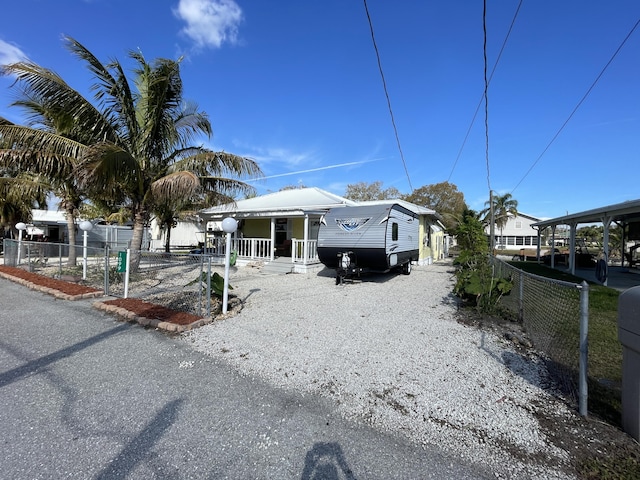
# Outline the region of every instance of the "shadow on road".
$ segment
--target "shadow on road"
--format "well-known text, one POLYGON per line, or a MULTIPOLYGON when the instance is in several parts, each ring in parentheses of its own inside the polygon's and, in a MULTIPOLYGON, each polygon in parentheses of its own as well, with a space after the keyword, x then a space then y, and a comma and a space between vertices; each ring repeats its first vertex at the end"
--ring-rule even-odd
POLYGON ((321 442, 316 444, 306 453, 305 466, 300 480, 342 480, 340 479, 353 480, 356 478, 347 463, 339 444, 334 442, 328 443, 321 442))
MULTIPOLYGON (((35 372, 57 361, 70 356, 82 350, 98 343, 130 328, 128 324, 123 324, 114 328, 89 338, 85 340, 37 359, 29 361, 23 365, 7 371, 0 374, 0 388, 10 384, 15 381, 20 379, 25 376, 35 372)), ((0 341, 0 347, 13 355, 12 348, 0 341)), ((18 359, 21 356, 15 355, 18 359)))
POLYGON ((138 464, 148 459, 149 453, 155 444, 171 426, 175 422, 181 406, 184 400, 180 399, 171 402, 161 409, 143 430, 127 444, 113 461, 95 477, 96 480, 117 479, 121 479, 128 478, 138 464))

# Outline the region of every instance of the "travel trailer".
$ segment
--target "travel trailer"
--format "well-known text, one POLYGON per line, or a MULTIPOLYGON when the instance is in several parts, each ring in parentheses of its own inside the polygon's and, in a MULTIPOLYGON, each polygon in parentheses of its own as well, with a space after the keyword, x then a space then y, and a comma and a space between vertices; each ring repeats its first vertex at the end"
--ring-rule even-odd
POLYGON ((350 206, 330 209, 321 219, 318 235, 317 250, 318 258, 325 266, 336 270, 336 283, 341 284, 345 278, 356 277, 365 272, 387 272, 394 269, 408 275, 411 271, 411 262, 419 260, 419 222, 418 215, 398 204, 389 204, 350 206))

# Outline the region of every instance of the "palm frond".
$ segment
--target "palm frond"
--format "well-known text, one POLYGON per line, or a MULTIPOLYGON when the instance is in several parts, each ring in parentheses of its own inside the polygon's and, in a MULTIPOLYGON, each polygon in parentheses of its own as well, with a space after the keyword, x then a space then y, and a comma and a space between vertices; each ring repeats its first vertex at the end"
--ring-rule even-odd
POLYGON ((23 92, 23 97, 40 102, 45 106, 47 111, 56 112, 63 112, 74 120, 77 140, 82 141, 88 137, 101 140, 115 140, 117 136, 107 118, 95 107, 79 93, 68 85, 61 77, 54 72, 31 62, 20 62, 0 67, 0 74, 15 76, 23 92))
POLYGON ((155 203, 159 205, 185 200, 189 200, 201 189, 201 184, 198 177, 191 172, 185 171, 180 171, 168 175, 152 183, 152 195, 155 203))
POLYGON ((0 125, 0 137, 3 143, 7 148, 12 147, 18 150, 22 150, 62 157, 77 158, 81 156, 86 148, 84 144, 54 133, 22 126, 8 124, 10 125, 0 125))
POLYGON ((86 149, 82 158, 76 169, 76 173, 79 177, 83 186, 100 185, 102 189, 122 188, 127 192, 137 193, 144 187, 139 164, 131 154, 117 145, 105 141, 91 146, 86 149))

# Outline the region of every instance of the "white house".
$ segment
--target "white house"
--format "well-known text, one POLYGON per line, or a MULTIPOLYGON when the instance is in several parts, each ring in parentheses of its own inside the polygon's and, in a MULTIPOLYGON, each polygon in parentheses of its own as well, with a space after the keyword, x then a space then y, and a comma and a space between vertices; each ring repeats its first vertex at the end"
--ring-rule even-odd
MULTIPOLYGON (((541 219, 519 212, 516 217, 510 216, 505 225, 501 230, 496 224, 494 232, 496 249, 520 250, 520 248, 535 247, 538 245, 538 230, 531 225, 541 220, 541 219)), ((490 236, 490 225, 485 226, 485 233, 490 236)))

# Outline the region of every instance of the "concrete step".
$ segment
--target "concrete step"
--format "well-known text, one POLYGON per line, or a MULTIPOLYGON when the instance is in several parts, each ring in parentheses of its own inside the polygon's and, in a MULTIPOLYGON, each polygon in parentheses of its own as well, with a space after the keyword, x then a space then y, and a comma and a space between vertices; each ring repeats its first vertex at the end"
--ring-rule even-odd
POLYGON ((285 259, 276 259, 273 261, 267 263, 262 267, 261 272, 265 274, 287 274, 293 271, 294 264, 292 263, 290 258, 285 259))

